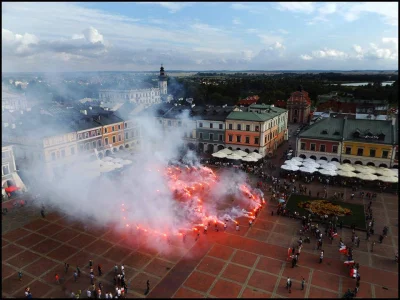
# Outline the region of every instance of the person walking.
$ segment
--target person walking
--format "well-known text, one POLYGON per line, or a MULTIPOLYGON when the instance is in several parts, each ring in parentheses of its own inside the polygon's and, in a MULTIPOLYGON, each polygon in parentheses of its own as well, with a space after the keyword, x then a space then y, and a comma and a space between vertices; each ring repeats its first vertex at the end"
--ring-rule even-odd
POLYGON ((102 269, 100 263, 98 266, 98 270, 99 276, 102 276, 102 269))
POLYGON ((74 281, 77 282, 78 273, 75 271, 73 275, 74 277, 74 281))
POLYGON ((87 298, 91 298, 91 294, 92 294, 90 290, 91 289, 87 289, 87 298))
POLYGON ((93 266, 93 261, 91 260, 89 260, 89 267, 92 268, 93 266))
POLYGON ((323 258, 324 254, 324 250, 322 250, 320 254, 320 258, 319 263, 322 263, 323 258))
POLYGON ((301 290, 304 290, 305 283, 305 279, 303 276, 301 284, 301 290))
POLYGON ((57 284, 60 284, 59 277, 59 275, 57 274, 55 274, 55 280, 57 284))
POLYGON ((287 288, 289 293, 291 293, 291 290, 292 282, 290 278, 291 277, 288 277, 287 282, 287 288))
POLYGON ((19 281, 22 281, 22 276, 23 276, 21 271, 19 271, 18 274, 19 281))
POLYGON ((91 285, 94 285, 94 274, 90 274, 90 279, 91 285))
POLYGON ((148 279, 146 283, 147 288, 146 289, 145 294, 146 296, 149 292, 150 288, 150 282, 148 279))
POLYGON ((373 243, 372 241, 371 248, 371 252, 373 252, 374 247, 376 243, 375 240, 373 243))
POLYGON ((118 266, 119 265, 115 264, 114 269, 114 274, 117 275, 118 271, 118 266))

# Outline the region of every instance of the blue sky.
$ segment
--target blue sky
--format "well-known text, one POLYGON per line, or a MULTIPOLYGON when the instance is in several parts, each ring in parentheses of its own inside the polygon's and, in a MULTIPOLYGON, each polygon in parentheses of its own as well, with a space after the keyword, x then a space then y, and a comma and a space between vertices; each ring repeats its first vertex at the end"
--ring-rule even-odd
POLYGON ((162 61, 167 69, 182 70, 299 70, 326 69, 345 70, 360 69, 398 69, 398 3, 392 2, 242 2, 214 2, 196 3, 175 2, 117 3, 108 2, 52 3, 11 3, 2 3, 2 71, 58 71, 157 70, 162 61))

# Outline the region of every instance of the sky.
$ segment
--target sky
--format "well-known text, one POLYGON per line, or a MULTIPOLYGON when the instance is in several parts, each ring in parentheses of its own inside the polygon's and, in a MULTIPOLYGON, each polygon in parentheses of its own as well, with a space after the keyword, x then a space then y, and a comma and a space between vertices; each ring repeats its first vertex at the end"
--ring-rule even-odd
POLYGON ((392 2, 187 2, 75 2, 2 2, 2 72, 129 71, 157 71, 162 62, 166 70, 184 70, 191 71, 224 70, 398 70, 398 2, 392 2))

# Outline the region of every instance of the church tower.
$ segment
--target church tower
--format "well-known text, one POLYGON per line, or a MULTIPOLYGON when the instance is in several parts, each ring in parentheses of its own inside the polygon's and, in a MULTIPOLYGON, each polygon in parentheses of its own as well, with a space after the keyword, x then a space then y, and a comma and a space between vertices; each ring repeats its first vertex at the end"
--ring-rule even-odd
POLYGON ((160 91, 160 96, 162 97, 166 97, 167 95, 167 76, 165 74, 164 68, 162 64, 161 65, 159 78, 159 82, 158 84, 160 91))

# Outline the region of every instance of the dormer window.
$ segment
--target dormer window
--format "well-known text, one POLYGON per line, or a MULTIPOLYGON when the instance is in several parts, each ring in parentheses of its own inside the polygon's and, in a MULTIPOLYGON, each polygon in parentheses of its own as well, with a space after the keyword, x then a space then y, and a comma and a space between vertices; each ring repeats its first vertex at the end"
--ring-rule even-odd
POLYGON ((335 131, 333 135, 340 135, 340 132, 339 131, 335 131))
POLYGON ((326 129, 322 131, 321 134, 328 134, 328 131, 326 129))
POLYGON ((385 138, 385 134, 381 133, 378 135, 378 140, 383 141, 385 138))
POLYGON ((359 138, 360 136, 360 131, 357 129, 353 134, 353 135, 355 138, 359 138))

